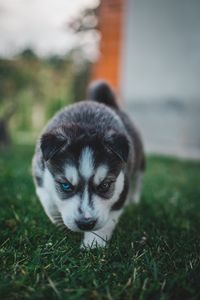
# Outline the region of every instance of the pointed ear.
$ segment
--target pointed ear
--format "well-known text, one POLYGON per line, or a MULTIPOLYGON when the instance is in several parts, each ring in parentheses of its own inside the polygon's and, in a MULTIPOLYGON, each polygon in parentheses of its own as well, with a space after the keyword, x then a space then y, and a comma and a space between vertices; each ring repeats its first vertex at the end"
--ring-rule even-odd
POLYGON ((62 135, 57 134, 53 132, 51 134, 51 132, 49 133, 43 134, 41 138, 41 144, 40 144, 43 156, 45 161, 47 161, 50 159, 64 147, 67 143, 67 139, 62 135))
POLYGON ((107 138, 106 136, 105 146, 116 155, 117 155, 119 159, 123 162, 127 162, 129 153, 129 142, 127 138, 124 134, 118 133, 113 131, 113 132, 108 133, 107 138))

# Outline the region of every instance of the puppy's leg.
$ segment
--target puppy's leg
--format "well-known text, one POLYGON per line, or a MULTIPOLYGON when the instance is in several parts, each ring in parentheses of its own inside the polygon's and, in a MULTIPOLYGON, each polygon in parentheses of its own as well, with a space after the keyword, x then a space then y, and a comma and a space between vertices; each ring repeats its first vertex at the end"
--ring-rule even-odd
POLYGON ((122 209, 118 211, 114 211, 111 213, 111 217, 104 227, 102 229, 92 232, 85 232, 84 235, 84 239, 82 245, 80 246, 86 248, 105 247, 107 243, 111 237, 114 229, 118 222, 120 216, 123 210, 122 209))
POLYGON ((132 196, 131 195, 130 201, 131 203, 135 203, 135 204, 139 203, 140 200, 142 187, 143 183, 144 171, 141 171, 141 170, 137 172, 135 179, 135 184, 132 196))
POLYGON ((37 187, 36 189, 36 193, 47 215, 51 221, 51 222, 55 224, 56 222, 56 217, 60 215, 59 214, 58 210, 56 206, 52 201, 50 196, 46 190, 42 187, 37 187))

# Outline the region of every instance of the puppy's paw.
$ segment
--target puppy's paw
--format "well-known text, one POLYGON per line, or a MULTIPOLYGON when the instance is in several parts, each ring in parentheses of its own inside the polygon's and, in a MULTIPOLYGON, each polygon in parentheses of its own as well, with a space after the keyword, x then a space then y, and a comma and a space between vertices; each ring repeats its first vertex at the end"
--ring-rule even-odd
POLYGON ((82 241, 80 248, 81 246, 81 249, 85 249, 87 250, 96 248, 100 247, 102 248, 106 247, 107 243, 107 240, 100 236, 96 236, 92 233, 86 233, 84 237, 83 243, 82 241))

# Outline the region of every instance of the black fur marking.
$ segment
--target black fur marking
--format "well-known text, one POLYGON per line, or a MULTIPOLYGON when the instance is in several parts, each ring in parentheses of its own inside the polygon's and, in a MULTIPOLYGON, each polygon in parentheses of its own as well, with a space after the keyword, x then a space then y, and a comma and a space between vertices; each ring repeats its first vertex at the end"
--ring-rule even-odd
POLYGON ((115 203, 114 204, 111 209, 111 211, 116 210, 120 210, 123 206, 127 198, 128 190, 129 186, 127 177, 125 176, 124 188, 120 195, 120 196, 117 202, 115 203))
POLYGON ((43 179, 40 177, 36 175, 35 178, 36 181, 38 186, 41 187, 43 186, 43 179))
POLYGON ((92 199, 93 193, 92 189, 91 188, 91 183, 89 183, 88 194, 89 199, 88 200, 89 206, 93 209, 94 208, 94 204, 92 199))

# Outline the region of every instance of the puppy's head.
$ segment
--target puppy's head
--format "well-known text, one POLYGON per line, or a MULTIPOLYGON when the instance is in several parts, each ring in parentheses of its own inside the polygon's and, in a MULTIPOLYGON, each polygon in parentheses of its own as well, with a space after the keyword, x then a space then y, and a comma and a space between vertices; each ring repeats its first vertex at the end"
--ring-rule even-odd
POLYGON ((97 230, 103 227, 109 219, 110 213, 113 207, 118 202, 125 187, 125 166, 128 158, 129 150, 129 144, 127 138, 122 134, 111 129, 104 133, 99 133, 90 128, 84 129, 76 125, 70 125, 72 126, 55 128, 49 132, 44 134, 41 139, 41 148, 47 169, 48 175, 48 188, 54 197, 63 221, 66 226, 73 231, 88 231, 97 230))

